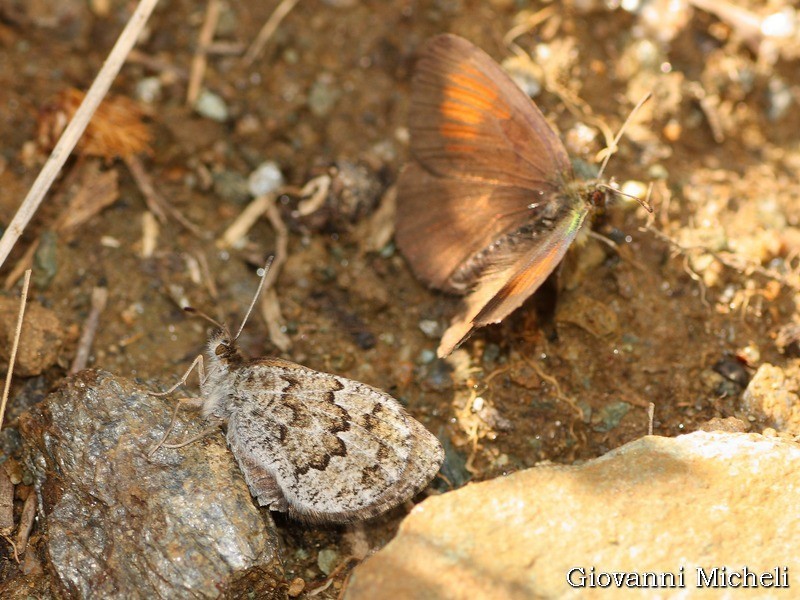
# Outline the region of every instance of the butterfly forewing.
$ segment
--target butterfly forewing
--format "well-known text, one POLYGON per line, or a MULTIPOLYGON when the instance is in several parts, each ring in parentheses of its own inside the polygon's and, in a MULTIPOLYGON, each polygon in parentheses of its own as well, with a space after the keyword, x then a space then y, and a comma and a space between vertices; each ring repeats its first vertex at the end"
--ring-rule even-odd
POLYGON ((486 53, 465 40, 454 35, 442 35, 434 38, 426 45, 417 64, 412 86, 412 98, 410 116, 411 149, 415 159, 424 167, 435 174, 467 181, 480 181, 535 190, 548 189, 557 185, 558 176, 571 177, 571 164, 563 145, 535 105, 486 53))

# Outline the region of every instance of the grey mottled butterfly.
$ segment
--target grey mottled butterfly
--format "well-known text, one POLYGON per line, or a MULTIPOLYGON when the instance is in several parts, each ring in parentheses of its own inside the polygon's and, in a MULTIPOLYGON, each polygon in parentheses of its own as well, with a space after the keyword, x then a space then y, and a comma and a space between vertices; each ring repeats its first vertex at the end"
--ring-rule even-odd
POLYGON ((304 521, 342 523, 374 517, 409 499, 424 488, 438 471, 444 456, 440 443, 423 425, 410 416, 396 400, 383 391, 340 376, 316 371, 283 359, 266 357, 248 359, 241 354, 236 342, 263 286, 264 277, 236 335, 232 336, 228 328, 205 316, 220 328, 207 343, 208 371, 204 372, 202 355, 198 356, 180 382, 166 393, 170 393, 185 381, 194 367, 198 367, 203 415, 227 422, 227 440, 252 494, 262 505, 304 521))

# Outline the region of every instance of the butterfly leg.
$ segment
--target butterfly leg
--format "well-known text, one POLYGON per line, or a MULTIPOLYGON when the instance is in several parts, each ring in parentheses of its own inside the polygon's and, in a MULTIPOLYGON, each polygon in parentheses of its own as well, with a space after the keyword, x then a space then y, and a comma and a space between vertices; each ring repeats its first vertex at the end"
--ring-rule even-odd
POLYGON ((203 360, 203 355, 201 354, 196 357, 188 369, 177 383, 166 391, 162 392, 150 392, 150 395, 157 397, 163 397, 168 395, 175 391, 180 386, 185 384, 193 370, 197 368, 199 380, 201 384, 205 381, 204 365, 203 360))
POLYGON ((155 452, 161 447, 173 448, 173 445, 166 445, 165 442, 172 431, 176 422, 178 412, 181 406, 186 405, 198 409, 202 407, 203 402, 203 398, 180 398, 176 404, 174 409, 168 426, 165 432, 159 441, 147 454, 148 458, 152 457, 155 452))

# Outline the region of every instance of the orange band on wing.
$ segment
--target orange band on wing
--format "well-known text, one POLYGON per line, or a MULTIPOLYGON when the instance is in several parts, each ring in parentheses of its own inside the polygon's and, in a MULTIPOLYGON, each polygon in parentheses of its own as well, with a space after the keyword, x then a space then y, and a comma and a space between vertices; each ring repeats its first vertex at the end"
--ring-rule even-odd
POLYGON ((490 80, 485 84, 479 81, 485 77, 480 73, 472 69, 468 69, 467 72, 458 72, 450 73, 446 76, 450 84, 443 87, 443 95, 446 100, 443 105, 449 101, 454 101, 458 103, 491 113, 495 117, 501 119, 507 119, 511 116, 509 112, 500 108, 505 104, 498 105, 498 95, 495 87, 490 80))
POLYGON ((444 137, 452 139, 472 140, 478 137, 476 130, 470 126, 460 125, 452 123, 444 123, 439 128, 439 133, 444 137))
POLYGON ((561 245, 557 244, 552 247, 549 252, 538 260, 527 269, 518 274, 504 286, 509 292, 506 297, 519 293, 520 289, 527 289, 531 281, 538 279, 544 280, 554 269, 556 265, 552 263, 559 261, 562 254, 560 246, 561 245))
POLYGON ((449 100, 445 100, 440 104, 439 109, 442 115, 446 118, 455 121, 475 125, 479 124, 485 120, 482 113, 471 106, 449 100))

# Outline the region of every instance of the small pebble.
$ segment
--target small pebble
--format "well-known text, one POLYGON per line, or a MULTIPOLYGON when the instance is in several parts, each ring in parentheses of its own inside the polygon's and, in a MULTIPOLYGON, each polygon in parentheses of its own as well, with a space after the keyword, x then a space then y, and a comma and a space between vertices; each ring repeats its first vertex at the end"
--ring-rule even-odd
POLYGON ((425 335, 427 337, 431 339, 435 339, 439 337, 441 333, 441 330, 437 321, 428 319, 420 321, 418 325, 420 329, 425 335))
POLYGON ((52 231, 44 231, 40 238, 40 243, 34 255, 33 282, 36 288, 40 290, 47 288, 58 271, 58 238, 56 233, 52 231))
POLYGON ((319 551, 317 563, 321 571, 326 575, 330 575, 337 565, 339 558, 338 551, 328 548, 319 551))
POLYGON ((625 402, 619 401, 608 404, 599 411, 594 420, 598 423, 592 428, 597 432, 607 432, 616 428, 627 413, 629 412, 631 405, 625 402))
POLYGON ((648 185, 643 182, 635 180, 627 180, 622 186, 620 190, 623 194, 627 194, 623 198, 631 208, 639 207, 639 202, 633 198, 637 198, 643 200, 647 197, 648 189, 648 185))
POLYGON ((793 103, 793 93, 791 88, 785 82, 778 78, 772 78, 768 84, 767 98, 769 103, 767 111, 767 115, 770 120, 775 121, 782 119, 787 114, 793 103))
POLYGON ((296 597, 300 595, 305 589, 305 582, 302 578, 298 577, 291 581, 287 589, 287 595, 290 597, 296 597))
POLYGON ((195 103, 194 107, 198 114, 206 118, 219 122, 226 122, 229 118, 229 111, 227 105, 221 96, 204 89, 200 94, 195 103))
POLYGON ((340 95, 339 91, 333 87, 334 83, 334 77, 328 73, 321 73, 313 84, 308 95, 308 105, 312 113, 318 117, 324 117, 329 113, 336 103, 340 95))
POLYGON ((137 82, 135 90, 135 97, 146 104, 153 104, 161 99, 162 92, 161 80, 157 77, 146 77, 137 82))
POLYGON ((425 349, 420 352, 418 359, 418 363, 423 364, 429 364, 436 359, 436 353, 429 349, 425 349))
POLYGON ((531 60, 523 57, 513 56, 502 61, 502 67, 523 92, 530 97, 533 98, 539 95, 542 88, 541 83, 536 77, 531 67, 531 60))
POLYGON ((267 161, 258 166, 250 175, 247 182, 249 191, 252 196, 257 197, 274 192, 284 185, 285 181, 280 169, 276 163, 271 161, 267 161))

